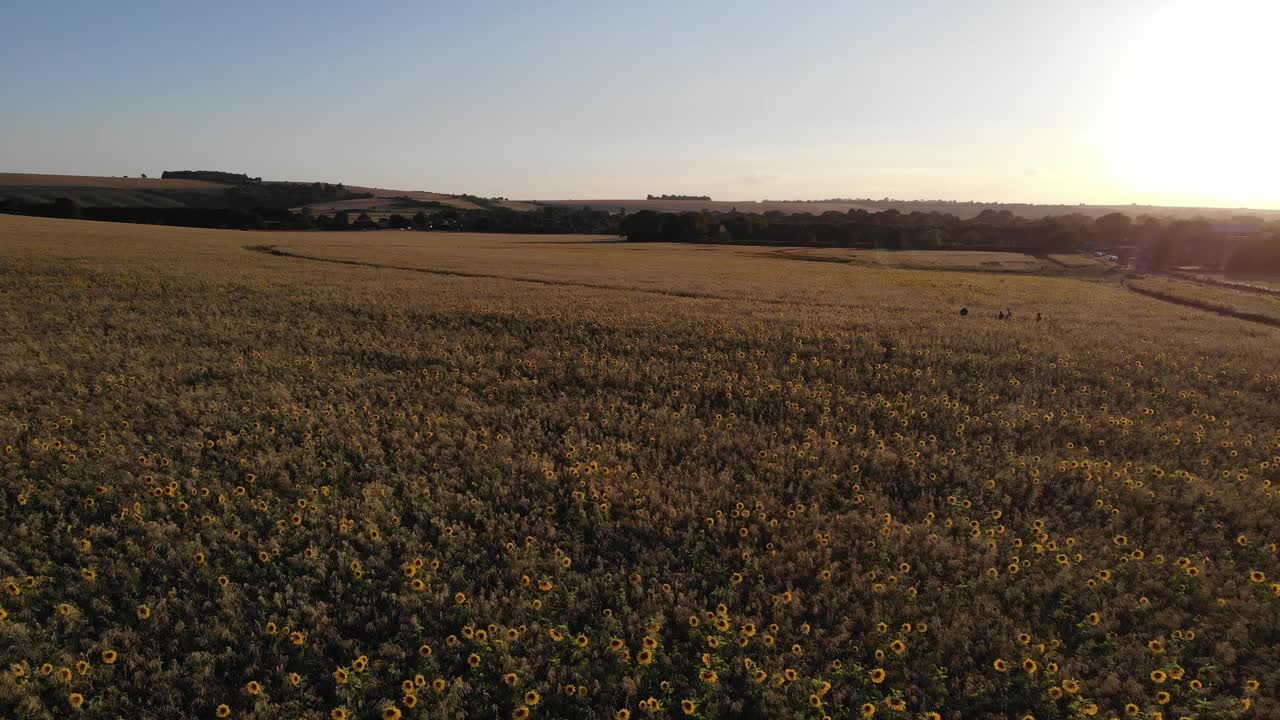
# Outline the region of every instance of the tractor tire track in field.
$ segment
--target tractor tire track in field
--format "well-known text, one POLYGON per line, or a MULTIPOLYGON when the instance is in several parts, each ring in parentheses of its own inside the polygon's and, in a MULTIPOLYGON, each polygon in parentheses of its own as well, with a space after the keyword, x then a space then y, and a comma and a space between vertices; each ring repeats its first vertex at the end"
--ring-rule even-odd
POLYGON ((243 246, 247 250, 279 257, 378 269, 383 269, 446 276, 502 280, 552 286, 577 287, 591 289, 630 292, 680 298, 759 303, 773 305, 858 309, 857 305, 812 301, 798 301, 715 294, 690 291, 666 290, 574 281, 504 275, 500 274, 376 263, 368 261, 340 259, 309 255, 283 250, 273 245, 243 246))
POLYGON ((1125 287, 1138 294, 1166 302, 1193 308, 1223 316, 1257 323, 1273 327, 1280 327, 1280 319, 1263 314, 1244 311, 1229 307, 1180 297, 1172 294, 1137 286, 1131 283, 1126 283, 1125 287))

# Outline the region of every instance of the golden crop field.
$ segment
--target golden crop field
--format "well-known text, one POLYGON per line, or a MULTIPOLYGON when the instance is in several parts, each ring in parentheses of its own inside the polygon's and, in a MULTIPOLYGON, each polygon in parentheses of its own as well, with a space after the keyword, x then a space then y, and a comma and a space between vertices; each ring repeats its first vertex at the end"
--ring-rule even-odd
POLYGON ((407 233, 252 233, 0 217, 0 718, 842 718, 984 720, 1123 718, 1219 720, 1280 717, 1280 404, 1279 329, 1145 298, 1107 278, 792 261, 750 248, 618 243, 605 238, 407 233))
POLYGON ((1202 307, 1252 315, 1261 320, 1280 327, 1280 296, 1265 294, 1247 290, 1199 283, 1191 280, 1168 277, 1147 277, 1131 281, 1134 287, 1202 307))

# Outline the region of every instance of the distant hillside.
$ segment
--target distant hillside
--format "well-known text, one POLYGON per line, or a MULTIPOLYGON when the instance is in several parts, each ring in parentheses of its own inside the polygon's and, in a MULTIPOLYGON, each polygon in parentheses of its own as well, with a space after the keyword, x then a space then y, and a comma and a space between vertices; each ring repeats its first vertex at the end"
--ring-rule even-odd
POLYGON ((532 210, 536 205, 499 198, 483 198, 434 192, 294 181, 266 181, 241 173, 196 170, 192 171, 165 171, 162 178, 84 176, 21 173, 0 173, 0 201, 11 200, 29 204, 50 203, 59 198, 68 198, 85 207, 148 208, 206 208, 252 207, 256 203, 272 206, 281 205, 298 212, 305 207, 318 214, 345 211, 407 212, 412 215, 428 203, 463 210, 502 208, 519 211, 532 210))
POLYGON ((1241 215, 1250 215, 1266 220, 1280 219, 1280 210, 1174 207, 1139 205, 1038 205, 1034 204, 854 199, 839 199, 808 201, 717 201, 659 198, 648 199, 588 199, 538 200, 537 204, 566 207, 588 207, 595 210, 635 212, 644 209, 667 212, 706 211, 762 214, 772 212, 822 214, 828 212, 846 213, 850 210, 859 209, 875 212, 892 209, 905 213, 915 212, 952 214, 962 219, 972 219, 987 210, 998 212, 1004 210, 1028 219, 1077 214, 1095 218, 1115 212, 1120 212, 1133 217, 1146 214, 1166 218, 1183 218, 1204 217, 1214 219, 1226 219, 1241 215))
POLYGON ((586 207, 596 210, 632 212, 645 209, 668 212, 702 211, 729 212, 734 211, 760 214, 776 211, 788 214, 808 212, 816 214, 831 211, 844 213, 851 209, 861 209, 872 210, 871 206, 856 202, 838 201, 828 202, 778 201, 725 201, 663 198, 659 197, 651 199, 590 199, 546 200, 532 201, 542 205, 579 208, 586 207))

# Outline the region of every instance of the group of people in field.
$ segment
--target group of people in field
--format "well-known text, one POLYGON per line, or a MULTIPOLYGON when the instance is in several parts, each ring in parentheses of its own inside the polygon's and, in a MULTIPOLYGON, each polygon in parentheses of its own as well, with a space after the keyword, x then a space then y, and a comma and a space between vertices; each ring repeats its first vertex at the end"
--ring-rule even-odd
MULTIPOLYGON (((996 318, 1002 320, 1011 320, 1013 317, 1013 312, 1010 307, 1005 309, 1004 311, 998 311, 996 318)), ((965 317, 969 316, 969 311, 967 307, 962 307, 960 310, 960 316, 965 317)), ((1037 312, 1035 318, 1035 322, 1039 322, 1043 319, 1041 313, 1037 312)))

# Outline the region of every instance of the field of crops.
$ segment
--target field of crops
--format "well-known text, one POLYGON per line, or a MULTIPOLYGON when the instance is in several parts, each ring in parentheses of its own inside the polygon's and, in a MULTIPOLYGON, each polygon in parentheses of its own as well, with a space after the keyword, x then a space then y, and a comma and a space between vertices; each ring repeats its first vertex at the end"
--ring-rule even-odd
POLYGON ((1189 305, 1202 307, 1229 314, 1242 314, 1280 326, 1280 297, 1245 290, 1199 283, 1192 280, 1164 277, 1145 277, 1131 282, 1133 287, 1183 302, 1189 305))
POLYGON ((1231 719, 1280 717, 1280 409, 1279 330, 1138 295, 1113 280, 1020 273, 937 271, 779 260, 751 248, 626 244, 587 238, 371 233, 252 233, 0 217, 0 718, 653 718, 1231 719))

